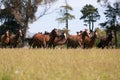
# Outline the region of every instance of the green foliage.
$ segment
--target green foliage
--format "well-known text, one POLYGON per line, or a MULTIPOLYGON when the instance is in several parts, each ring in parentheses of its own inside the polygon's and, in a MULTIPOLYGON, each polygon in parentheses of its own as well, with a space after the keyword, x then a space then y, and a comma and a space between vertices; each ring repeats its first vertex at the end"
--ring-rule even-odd
POLYGON ((118 31, 119 30, 119 26, 117 17, 120 17, 120 3, 114 3, 114 6, 109 5, 108 4, 104 13, 106 18, 106 21, 102 23, 100 23, 101 26, 107 29, 114 30, 118 31), (116 26, 117 23, 118 26, 116 26))
POLYGON ((11 80, 9 75, 3 75, 2 78, 2 80, 11 80))
POLYGON ((0 26, 0 35, 6 31, 7 30, 9 30, 10 33, 16 33, 16 30, 20 28, 20 25, 15 21, 8 21, 10 22, 6 22, 0 26))
MULTIPOLYGON (((92 16, 93 15, 97 15, 98 13, 97 8, 95 8, 91 5, 87 5, 89 4, 85 5, 81 11, 83 15, 81 18, 81 19, 85 18, 88 19, 92 17, 92 16)), ((93 17, 97 17, 95 16, 93 16, 93 17)))
POLYGON ((99 37, 106 36, 106 31, 99 28, 96 28, 97 32, 99 36, 99 37))
POLYGON ((9 73, 1 73, 0 71, 0 80, 11 80, 11 74, 9 73))
POLYGON ((65 23, 66 19, 70 20, 75 19, 75 16, 70 14, 71 13, 67 13, 63 15, 64 16, 56 19, 56 20, 61 23, 65 23), (66 17, 66 15, 67 15, 67 16, 66 17))
POLYGON ((60 23, 66 23, 66 29, 68 29, 68 20, 76 19, 74 18, 76 17, 68 12, 73 10, 73 8, 71 6, 66 3, 66 5, 64 6, 59 7, 61 8, 60 13, 61 17, 57 18, 56 20, 60 23))

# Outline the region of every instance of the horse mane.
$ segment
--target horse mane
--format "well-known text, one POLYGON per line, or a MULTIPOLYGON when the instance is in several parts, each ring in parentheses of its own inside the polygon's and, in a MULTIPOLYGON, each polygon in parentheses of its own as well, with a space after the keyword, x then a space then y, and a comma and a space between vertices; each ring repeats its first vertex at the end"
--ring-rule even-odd
POLYGON ((45 31, 44 35, 49 35, 50 33, 46 31, 45 31))
POLYGON ((85 38, 86 36, 89 37, 88 33, 85 31, 83 32, 82 33, 82 38, 85 38))

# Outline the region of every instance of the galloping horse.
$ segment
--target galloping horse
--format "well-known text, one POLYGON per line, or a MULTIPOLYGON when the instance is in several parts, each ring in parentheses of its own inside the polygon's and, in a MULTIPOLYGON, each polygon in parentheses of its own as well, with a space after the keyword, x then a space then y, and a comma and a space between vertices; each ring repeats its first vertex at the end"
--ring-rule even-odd
POLYGON ((22 30, 20 29, 18 29, 16 33, 17 34, 12 34, 10 37, 10 47, 13 48, 18 47, 20 44, 22 40, 22 30))
POLYGON ((92 36, 90 37, 89 38, 88 34, 82 34, 83 39, 84 37, 83 42, 83 48, 92 48, 94 45, 96 38, 98 38, 98 35, 96 31, 94 31, 92 36))
POLYGON ((2 48, 4 47, 8 47, 7 46, 9 43, 9 31, 7 29, 5 32, 1 37, 1 42, 2 48))
POLYGON ((33 48, 38 47, 36 48, 46 47, 46 43, 44 34, 40 33, 36 33, 32 38, 32 43, 31 41, 32 45, 33 48))
POLYGON ((81 47, 82 45, 82 38, 81 34, 77 33, 77 35, 69 35, 67 39, 67 48, 77 48, 78 46, 81 47))
POLYGON ((34 48, 37 47, 53 47, 55 37, 58 36, 59 36, 58 30, 55 28, 49 33, 41 34, 42 33, 37 33, 34 35, 33 36, 31 40, 31 43, 34 48))

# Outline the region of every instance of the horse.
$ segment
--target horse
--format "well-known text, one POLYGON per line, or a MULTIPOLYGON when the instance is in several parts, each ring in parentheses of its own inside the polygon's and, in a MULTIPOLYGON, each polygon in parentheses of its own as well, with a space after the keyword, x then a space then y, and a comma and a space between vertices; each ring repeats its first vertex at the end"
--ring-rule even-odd
POLYGON ((82 38, 81 33, 78 33, 77 31, 77 35, 69 35, 67 39, 67 48, 77 48, 78 46, 81 47, 82 45, 82 38))
POLYGON ((85 42, 87 39, 88 41, 90 37, 87 31, 89 30, 86 29, 81 33, 82 37, 82 47, 85 48, 85 42))
POLYGON ((36 33, 32 38, 32 42, 31 40, 32 46, 33 48, 38 47, 36 48, 46 47, 46 44, 45 35, 41 33, 36 33))
POLYGON ((42 33, 37 33, 34 35, 33 36, 31 40, 31 45, 32 43, 33 48, 38 47, 38 48, 41 47, 45 47, 43 48, 48 47, 52 47, 54 43, 53 43, 56 36, 59 36, 58 30, 55 28, 49 33, 41 34, 42 33))
POLYGON ((2 48, 5 47, 6 48, 9 43, 10 39, 9 38, 9 31, 7 29, 5 32, 1 37, 1 42, 2 48))
POLYGON ((19 47, 22 40, 22 30, 21 29, 17 29, 16 34, 12 34, 10 37, 10 47, 13 48, 19 47))
POLYGON ((98 39, 98 35, 96 31, 93 31, 95 32, 91 32, 94 34, 90 37, 87 33, 83 33, 82 36, 83 44, 82 42, 83 48, 92 48, 94 46, 96 39, 97 37, 98 39))
POLYGON ((107 37, 102 37, 101 36, 100 41, 97 46, 99 48, 105 49, 104 48, 106 47, 108 50, 109 46, 112 46, 113 49, 113 40, 112 42, 113 37, 113 33, 111 32, 110 32, 107 37))
POLYGON ((54 40, 53 48, 54 48, 58 45, 65 45, 67 40, 67 35, 64 31, 60 36, 56 36, 54 40))

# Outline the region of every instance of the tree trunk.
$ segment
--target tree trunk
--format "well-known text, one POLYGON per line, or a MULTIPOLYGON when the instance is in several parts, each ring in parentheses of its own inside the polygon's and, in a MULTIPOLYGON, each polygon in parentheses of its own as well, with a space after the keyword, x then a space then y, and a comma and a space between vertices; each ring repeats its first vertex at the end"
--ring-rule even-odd
POLYGON ((92 20, 92 30, 91 28, 92 32, 94 28, 94 22, 92 20))
POLYGON ((68 19, 66 19, 66 28, 68 31, 68 19))
POLYGON ((24 39, 28 38, 28 23, 26 23, 24 27, 23 34, 23 47, 27 47, 28 45, 27 41, 24 39))
POLYGON ((118 31, 114 30, 114 34, 115 40, 115 47, 117 48, 118 47, 117 36, 117 32, 118 31))
MULTIPOLYGON (((66 7, 66 28, 68 31, 68 9, 66 7)), ((65 0, 66 4, 67 7, 67 0, 65 0)), ((68 32, 67 33, 68 35, 68 32)))
POLYGON ((89 32, 91 29, 91 23, 89 19, 89 32))

